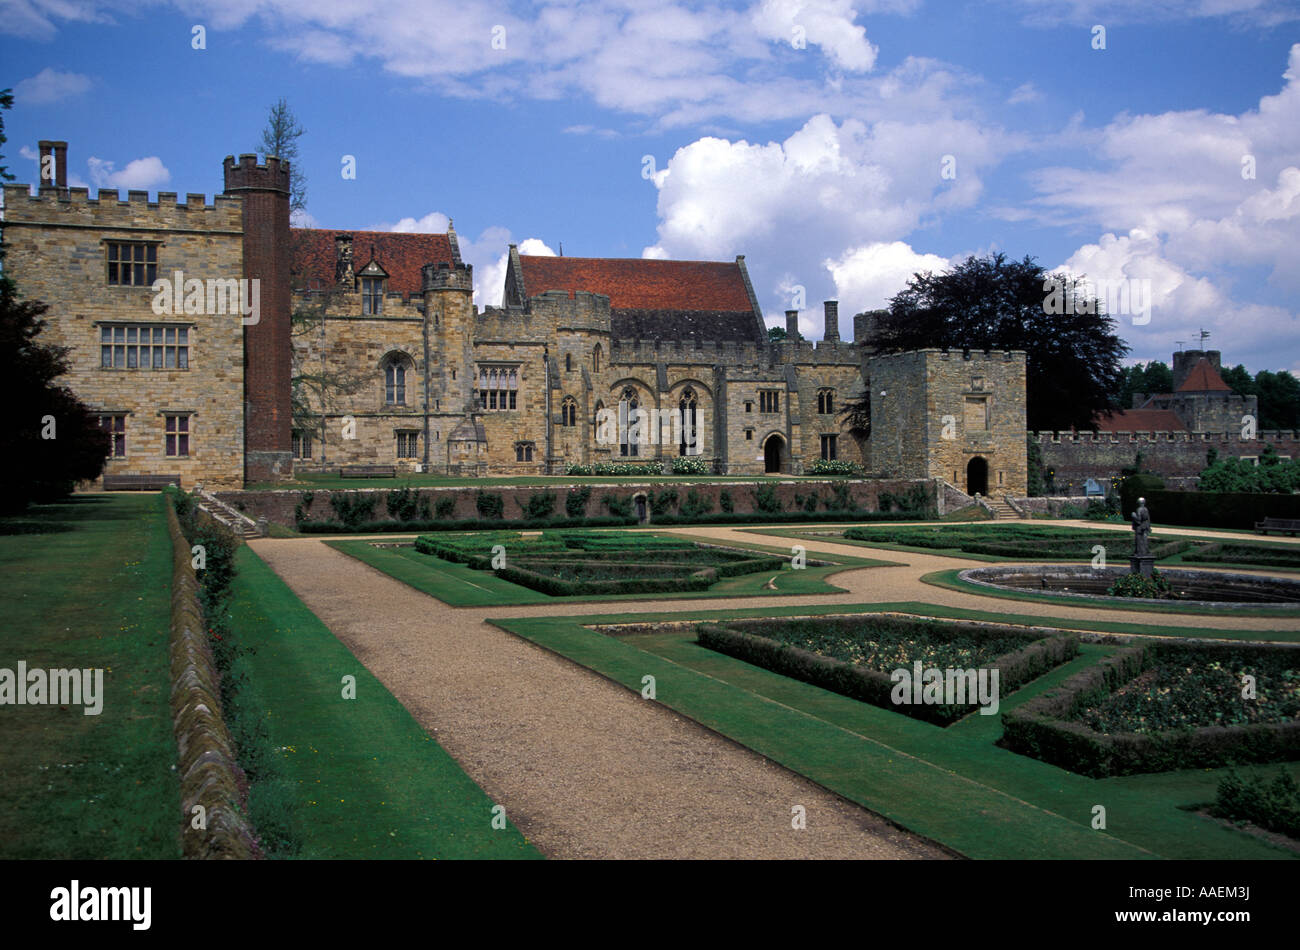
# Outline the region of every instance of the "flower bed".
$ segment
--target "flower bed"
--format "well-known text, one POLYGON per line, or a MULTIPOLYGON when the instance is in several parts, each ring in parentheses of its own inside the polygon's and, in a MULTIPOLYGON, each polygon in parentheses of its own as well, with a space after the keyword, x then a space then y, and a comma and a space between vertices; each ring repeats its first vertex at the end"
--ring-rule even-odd
POLYGON ((1004 716, 1005 730, 1001 745, 1087 776, 1102 777, 1193 768, 1212 768, 1235 763, 1286 761, 1300 758, 1300 648, 1288 645, 1156 643, 1123 649, 1004 716), (1246 698, 1244 674, 1254 676, 1255 699, 1246 698))
POLYGON ((764 668, 868 703, 946 726, 974 710, 974 702, 943 704, 896 704, 892 698, 895 684, 889 673, 898 668, 911 669, 918 660, 924 668, 955 669, 981 668, 998 670, 998 690, 1004 695, 1078 654, 1078 635, 1044 628, 1014 628, 879 615, 728 621, 718 624, 703 624, 697 628, 700 645, 764 668))

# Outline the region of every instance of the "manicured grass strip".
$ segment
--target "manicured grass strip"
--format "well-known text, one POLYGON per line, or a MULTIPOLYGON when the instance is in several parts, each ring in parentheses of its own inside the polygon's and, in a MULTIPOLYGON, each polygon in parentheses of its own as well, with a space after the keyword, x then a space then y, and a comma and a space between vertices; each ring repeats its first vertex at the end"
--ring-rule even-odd
MULTIPOLYGON (((939 841, 972 858, 1034 858, 1053 857, 1136 858, 1152 856, 1131 845, 942 768, 794 706, 643 651, 623 641, 586 630, 569 619, 493 620, 498 625, 638 691, 646 674, 655 676, 657 701, 917 833, 939 841)), ((772 673, 766 676, 815 691, 772 673)))
POLYGON ((1104 610, 1117 610, 1166 614, 1185 614, 1207 616, 1291 618, 1300 617, 1300 607, 1267 608, 1242 605, 1221 608, 1181 604, 1176 601, 1169 601, 1156 604, 1134 602, 1130 599, 1117 599, 1118 602, 1066 595, 1048 595, 1022 590, 1005 589, 997 591, 959 579, 960 568, 926 573, 920 580, 938 587, 991 598, 1094 608, 1104 610))
POLYGON ((607 602, 676 599, 745 598, 810 594, 842 593, 843 589, 832 585, 826 578, 850 568, 884 566, 891 563, 869 559, 837 557, 835 565, 792 570, 788 566, 779 572, 769 571, 722 579, 705 591, 583 596, 551 596, 507 581, 488 571, 481 571, 417 551, 412 547, 378 548, 366 540, 333 540, 324 543, 418 590, 453 606, 509 606, 542 603, 582 602, 607 602), (773 577, 775 589, 769 590, 765 586, 773 577))
MULTIPOLYGON (((530 487, 558 489, 568 486, 637 484, 642 485, 665 483, 684 485, 695 483, 720 483, 746 486, 772 482, 771 476, 667 475, 649 472, 633 476, 531 476, 457 477, 409 473, 393 478, 342 478, 335 473, 300 474, 293 481, 249 484, 246 490, 326 489, 399 488, 406 485, 419 488, 430 487, 530 487)), ((832 476, 800 476, 782 475, 780 481, 809 482, 827 482, 833 480, 832 476)))
POLYGON ((531 858, 540 856, 512 824, 501 830, 491 829, 493 803, 381 684, 255 553, 242 546, 237 555, 231 615, 242 643, 254 646, 243 702, 262 711, 272 744, 283 748, 280 772, 295 790, 288 802, 304 858, 531 858), (343 699, 343 676, 355 676, 356 699, 343 699))
MULTIPOLYGON (((1174 804, 1203 801, 1205 773, 1188 773, 1183 785, 1162 781, 1160 793, 1138 783, 1127 785, 1088 779, 993 746, 1001 731, 999 717, 974 715, 946 729, 852 700, 698 647, 689 631, 615 638, 584 630, 576 619, 541 618, 494 621, 500 626, 639 691, 644 674, 655 675, 657 700, 904 826, 973 857, 1020 858, 1136 857, 1225 858, 1286 858, 1288 853, 1179 809, 1174 804), (1093 805, 1107 808, 1107 830, 1092 830, 1093 805), (1177 803, 1167 800, 1172 787, 1177 803)), ((1053 686, 1113 648, 1086 643, 1083 655, 1003 700, 1006 710, 1053 686)), ((627 616, 584 618, 582 623, 628 622, 627 616)), ((646 622, 682 621, 680 616, 662 614, 638 618, 646 622)))
POLYGON ((57 504, 35 506, 22 516, 0 519, 0 571, 5 579, 4 623, 0 625, 0 667, 13 670, 20 659, 32 668, 103 669, 102 713, 87 717, 82 706, 0 706, 0 857, 36 859, 180 858, 181 808, 175 746, 169 709, 168 647, 172 550, 159 494, 129 495, 79 495, 57 504))

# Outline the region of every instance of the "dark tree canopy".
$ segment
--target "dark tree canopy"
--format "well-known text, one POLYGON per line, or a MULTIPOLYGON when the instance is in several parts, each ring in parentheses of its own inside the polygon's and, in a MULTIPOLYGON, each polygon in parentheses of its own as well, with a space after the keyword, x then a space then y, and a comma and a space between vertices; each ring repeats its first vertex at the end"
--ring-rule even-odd
POLYGON ((1163 394, 1173 392, 1173 376, 1171 368, 1165 363, 1157 360, 1128 367, 1124 372, 1124 383, 1119 398, 1119 409, 1133 408, 1133 395, 1138 394, 1163 394))
MULTIPOLYGON (((767 328, 769 342, 776 343, 788 341, 789 337, 787 329, 781 326, 773 326, 767 328)), ((793 340, 800 341, 804 339, 801 333, 797 332, 793 340)))
POLYGON ((1288 371, 1261 370, 1252 378, 1243 364, 1221 373, 1222 377, 1235 393, 1242 395, 1255 395, 1258 400, 1258 428, 1268 430, 1290 430, 1300 428, 1300 382, 1288 371))
POLYGON ((1094 411, 1120 408, 1117 401, 1125 381, 1121 361, 1130 349, 1117 335, 1115 321, 1104 312, 1104 303, 1080 297, 1063 313, 1048 313, 1049 279, 1058 279, 1072 286, 1065 276, 1048 274, 1031 256, 1015 262, 1001 253, 982 258, 971 257, 947 273, 917 273, 877 320, 877 347, 887 353, 934 347, 959 350, 1025 350, 1027 365, 1027 425, 1030 430, 1090 429, 1094 411))

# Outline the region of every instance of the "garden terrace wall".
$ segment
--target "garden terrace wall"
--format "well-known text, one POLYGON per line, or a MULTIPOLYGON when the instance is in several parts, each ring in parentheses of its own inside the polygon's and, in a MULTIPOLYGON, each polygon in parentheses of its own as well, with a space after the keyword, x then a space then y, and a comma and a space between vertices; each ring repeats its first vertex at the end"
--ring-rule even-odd
POLYGON ((184 857, 200 859, 245 859, 262 857, 254 832, 241 810, 248 784, 237 762, 234 744, 223 717, 220 702, 220 680, 209 644, 199 598, 199 585, 191 560, 191 548, 180 527, 174 508, 169 500, 164 503, 173 550, 172 598, 169 647, 171 688, 170 705, 177 748, 182 807, 182 845, 184 857), (204 808, 206 829, 192 828, 194 806, 204 808))
POLYGON ((1020 754, 1030 756, 1082 775, 1097 778, 1188 769, 1216 768, 1229 764, 1259 763, 1300 760, 1300 721, 1168 730, 1156 733, 1099 733, 1082 723, 1068 720, 1081 708, 1108 695, 1156 663, 1163 652, 1195 652, 1207 661, 1234 654, 1273 653, 1290 650, 1300 660, 1300 647, 1281 644, 1150 644, 1122 649, 1069 678, 1065 682, 1003 715, 1004 734, 998 744, 1020 754))
MULTIPOLYGON (((568 491, 591 488, 585 516, 600 517, 611 514, 602 501, 607 494, 626 501, 637 494, 676 490, 679 503, 668 512, 674 516, 693 490, 715 515, 721 511, 720 495, 728 491, 736 514, 757 513, 753 492, 762 486, 771 486, 783 512, 798 512, 795 495, 805 497, 814 492, 824 499, 832 497, 832 485, 843 480, 829 478, 824 480, 725 482, 644 481, 577 484, 557 479, 556 484, 537 487, 505 486, 465 486, 417 488, 420 505, 427 501, 430 510, 436 510, 440 501, 450 498, 454 505, 445 520, 476 520, 480 515, 475 501, 480 491, 502 496, 504 504, 503 518, 508 521, 524 520, 529 497, 543 493, 555 493, 555 513, 563 517, 568 491)), ((389 487, 353 489, 296 489, 215 492, 216 497, 254 519, 265 518, 269 522, 291 527, 296 526, 295 510, 309 491, 313 500, 306 511, 311 521, 337 521, 330 499, 333 494, 365 494, 374 496, 373 520, 393 519, 387 508, 387 493, 403 486, 398 482, 389 487)), ((880 496, 886 492, 903 497, 914 485, 924 485, 933 503, 933 482, 927 480, 871 479, 850 481, 850 499, 861 511, 878 512, 880 496)), ((827 509, 819 503, 818 514, 822 516, 827 509)))

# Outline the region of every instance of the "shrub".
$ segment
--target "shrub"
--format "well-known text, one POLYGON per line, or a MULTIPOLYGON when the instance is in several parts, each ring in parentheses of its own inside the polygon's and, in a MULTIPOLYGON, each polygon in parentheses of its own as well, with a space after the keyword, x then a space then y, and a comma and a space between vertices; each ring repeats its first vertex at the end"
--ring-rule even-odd
POLYGON ((1152 577, 1147 577, 1138 573, 1125 574, 1118 577, 1110 586, 1107 591, 1110 596, 1132 598, 1162 599, 1173 598, 1172 589, 1168 580, 1157 570, 1153 570, 1152 577))
POLYGON ((725 513, 730 513, 734 512, 734 503, 730 491, 726 489, 722 489, 719 493, 718 500, 720 510, 725 513))
POLYGON ((610 513, 613 516, 624 519, 628 519, 632 518, 632 500, 630 497, 626 498, 620 498, 607 494, 602 497, 602 502, 610 513))
POLYGON ((652 489, 647 492, 647 500, 652 516, 657 518, 668 514, 671 508, 678 504, 678 495, 675 488, 669 488, 657 492, 652 489))
POLYGON ((703 458, 696 456, 679 456, 672 460, 671 469, 672 473, 678 475, 704 475, 709 473, 710 465, 703 458))
POLYGON ((568 491, 565 502, 566 515, 571 518, 580 518, 585 516, 592 490, 590 486, 585 486, 580 489, 568 491))
POLYGON ((1121 512, 1123 518, 1128 519, 1137 508, 1137 499, 1144 496, 1148 502, 1152 501, 1152 492, 1164 488, 1164 481, 1159 476, 1142 473, 1127 476, 1121 483, 1119 491, 1121 512))
POLYGON ((1263 828, 1300 839, 1300 787, 1285 769, 1280 769, 1270 782, 1258 777, 1244 778, 1233 769, 1223 779, 1218 787, 1215 801, 1210 810, 1216 817, 1237 821, 1249 821, 1263 828))
POLYGON ((440 498, 435 505, 435 515, 440 520, 452 518, 456 503, 455 495, 448 495, 440 498))
POLYGON ((1267 517, 1300 519, 1300 495, 1267 493, 1187 492, 1167 490, 1156 490, 1146 494, 1154 523, 1198 527, 1231 528, 1253 530, 1255 524, 1267 517))
POLYGON ((365 521, 373 520, 376 498, 373 494, 350 493, 341 493, 335 492, 330 494, 330 504, 340 522, 347 528, 354 528, 365 521))
POLYGON ((818 503, 818 496, 816 491, 806 496, 796 493, 794 496, 795 507, 807 512, 816 512, 818 503))
POLYGON ((479 490, 476 495, 476 508, 481 518, 490 520, 494 519, 498 520, 504 518, 504 503, 502 495, 498 493, 490 493, 479 490))
POLYGON ((767 513, 777 513, 782 511, 782 506, 775 485, 769 483, 760 485, 752 492, 756 511, 767 513))
POLYGON ((880 511, 887 512, 896 509, 900 511, 918 515, 925 515, 931 510, 930 496, 926 486, 917 484, 912 486, 905 493, 899 494, 888 491, 880 493, 878 502, 880 511))
POLYGON ((695 489, 691 488, 679 508, 680 515, 684 518, 693 519, 709 513, 713 508, 713 501, 706 496, 702 495, 695 489))
POLYGON ((524 517, 530 520, 540 520, 552 517, 554 513, 556 502, 556 497, 554 493, 531 493, 523 507, 524 517))
POLYGON ((833 482, 830 486, 831 497, 823 501, 824 507, 829 511, 845 511, 856 510, 858 506, 853 500, 851 494, 851 484, 847 481, 841 480, 833 482))
MULTIPOLYGON (((314 499, 314 493, 310 491, 303 491, 300 496, 300 500, 296 503, 294 511, 295 524, 299 524, 307 520, 307 513, 314 499)), ((185 496, 187 505, 189 503, 188 496, 185 496)))
POLYGON ((566 474, 572 476, 590 476, 592 474, 592 466, 585 464, 570 464, 566 469, 566 474))
POLYGON ((817 459, 805 470, 805 474, 816 475, 825 475, 849 477, 859 477, 863 475, 863 470, 860 465, 844 460, 835 460, 817 459))
POLYGON ((422 503, 418 491, 407 485, 401 488, 389 491, 386 497, 386 504, 389 515, 399 521, 412 521, 422 516, 427 519, 429 507, 429 501, 426 497, 422 503))

